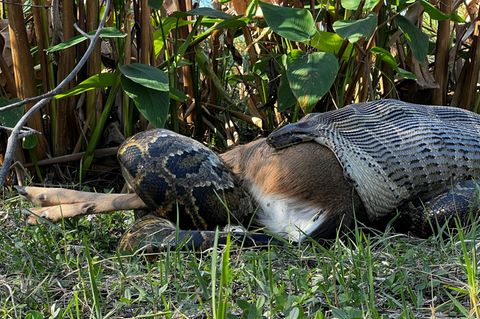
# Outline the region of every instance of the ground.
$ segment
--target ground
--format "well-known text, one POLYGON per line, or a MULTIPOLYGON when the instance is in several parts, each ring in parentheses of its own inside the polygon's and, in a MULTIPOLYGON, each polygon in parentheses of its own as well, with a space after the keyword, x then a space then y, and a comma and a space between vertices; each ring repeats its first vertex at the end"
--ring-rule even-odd
POLYGON ((153 258, 119 255, 115 249, 118 238, 133 219, 131 212, 80 218, 55 225, 48 224, 32 227, 26 226, 20 208, 30 205, 17 196, 5 192, 0 204, 0 318, 239 318, 480 318, 478 277, 480 254, 480 223, 461 231, 444 230, 441 235, 423 240, 388 231, 380 233, 364 232, 359 226, 348 236, 339 238, 329 245, 323 246, 312 242, 295 245, 274 246, 261 249, 243 249, 235 244, 201 253, 182 251, 167 251, 153 258))

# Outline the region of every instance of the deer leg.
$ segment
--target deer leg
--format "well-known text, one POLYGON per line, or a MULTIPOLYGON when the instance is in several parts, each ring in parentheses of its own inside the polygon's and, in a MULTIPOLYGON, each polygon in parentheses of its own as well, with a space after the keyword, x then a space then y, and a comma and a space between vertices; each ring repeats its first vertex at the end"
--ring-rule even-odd
POLYGON ((25 187, 16 187, 20 194, 24 196, 34 204, 42 206, 30 209, 31 215, 27 217, 27 224, 38 224, 38 217, 43 217, 53 222, 57 222, 64 218, 93 214, 107 213, 118 210, 145 209, 148 206, 135 194, 106 194, 76 191, 57 188, 25 187))

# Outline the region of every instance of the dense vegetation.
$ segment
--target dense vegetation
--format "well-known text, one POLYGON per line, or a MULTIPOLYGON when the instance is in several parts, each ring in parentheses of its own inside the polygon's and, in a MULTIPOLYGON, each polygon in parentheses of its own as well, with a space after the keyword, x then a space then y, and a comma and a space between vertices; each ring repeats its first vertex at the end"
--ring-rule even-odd
MULTIPOLYGON (((284 122, 295 121, 311 111, 325 111, 356 102, 382 98, 396 98, 417 103, 450 104, 479 112, 478 80, 480 71, 479 13, 476 1, 377 0, 259 1, 237 0, 214 2, 211 7, 198 7, 190 1, 114 0, 100 39, 87 63, 67 86, 28 121, 28 126, 41 133, 24 138, 14 157, 16 164, 6 183, 27 182, 97 187, 100 191, 122 187, 113 153, 124 138, 152 126, 169 128, 204 141, 218 150, 265 135, 284 122)), ((115 242, 130 220, 119 214, 31 228, 25 226, 19 209, 28 205, 5 188, 0 206, 0 315, 6 318, 94 318, 264 317, 315 318, 429 318, 480 317, 478 274, 478 224, 463 232, 442 231, 442 235, 424 241, 393 233, 373 234, 356 227, 351 236, 340 238, 326 248, 314 243, 302 246, 272 247, 262 250, 239 250, 234 246, 199 254, 177 251, 166 252, 154 260, 136 256, 121 257, 115 253, 115 242)), ((105 3, 94 0, 78 1, 10 0, 0 5, 2 17, 9 27, 0 33, 0 87, 0 124, 12 128, 33 103, 10 109, 2 106, 53 90, 80 62, 105 10, 105 3)), ((6 133, 0 131, 0 155, 7 146, 6 133)))
MULTIPOLYGON (((47 172, 38 165, 82 159, 81 163, 71 162, 79 169, 69 173, 67 180, 81 181, 91 167, 94 151, 100 156, 115 152, 107 147, 117 145, 121 139, 149 126, 167 127, 210 143, 221 149, 269 132, 283 122, 296 120, 307 112, 328 110, 354 102, 383 98, 398 98, 412 102, 456 105, 476 111, 479 104, 478 83, 480 64, 478 9, 476 3, 450 0, 436 3, 423 0, 381 1, 376 0, 308 1, 274 1, 266 2, 239 0, 212 3, 215 8, 193 6, 191 2, 151 1, 113 1, 101 38, 88 61, 65 90, 31 118, 28 125, 42 134, 23 140, 24 154, 17 151, 15 159, 29 167, 34 166, 37 181, 45 178, 47 172), (47 155, 54 158, 45 162, 47 155)), ((2 32, 6 45, 1 61, 4 106, 16 98, 25 99, 53 89, 73 68, 85 54, 87 35, 83 31, 94 33, 105 6, 95 0, 77 3, 69 0, 49 4, 36 0, 29 5, 14 1, 3 4, 3 16, 9 19, 10 33, 2 32)), ((0 111, 0 123, 12 128, 23 113, 22 107, 0 111)))
POLYGON ((273 246, 255 250, 243 248, 239 244, 199 253, 184 251, 168 251, 159 255, 155 259, 139 256, 120 256, 115 253, 116 241, 130 220, 122 213, 85 218, 56 225, 26 227, 18 208, 28 205, 17 197, 9 196, 0 215, 0 317, 7 318, 285 318, 480 318, 478 275, 478 236, 480 224, 474 224, 470 229, 456 233, 445 228, 440 236, 424 239, 417 239, 387 231, 380 234, 371 233, 360 228, 355 229, 350 236, 337 239, 331 245, 323 246, 313 242, 300 245, 273 246))

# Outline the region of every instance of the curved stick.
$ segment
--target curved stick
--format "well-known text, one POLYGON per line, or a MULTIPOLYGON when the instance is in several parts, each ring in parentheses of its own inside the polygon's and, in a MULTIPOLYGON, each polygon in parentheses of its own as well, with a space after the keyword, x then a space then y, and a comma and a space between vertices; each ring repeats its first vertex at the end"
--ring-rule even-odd
POLYGON ((22 128, 31 117, 51 100, 53 96, 61 92, 63 88, 73 79, 87 61, 93 51, 108 16, 110 9, 111 0, 106 0, 105 10, 96 32, 93 36, 89 37, 90 43, 84 55, 79 62, 66 78, 59 83, 56 88, 49 92, 38 97, 24 99, 23 101, 9 105, 8 107, 20 106, 29 102, 38 100, 39 98, 43 98, 26 112, 18 122, 13 129, 10 136, 9 136, 3 164, 0 169, 0 187, 4 185, 8 171, 12 162, 14 153, 18 143, 19 134, 22 128))

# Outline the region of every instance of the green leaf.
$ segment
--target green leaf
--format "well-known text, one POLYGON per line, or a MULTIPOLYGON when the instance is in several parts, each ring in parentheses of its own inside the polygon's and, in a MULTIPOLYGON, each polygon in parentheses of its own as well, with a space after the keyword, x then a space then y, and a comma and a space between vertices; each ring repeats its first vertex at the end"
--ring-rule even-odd
POLYGON ((148 6, 154 9, 159 10, 161 9, 163 4, 163 0, 148 0, 148 6))
POLYGON ((345 21, 335 21, 333 25, 334 30, 338 33, 338 35, 352 43, 356 42, 362 38, 369 39, 373 34, 377 25, 377 14, 369 14, 366 18, 362 19, 345 21))
MULTIPOLYGON (((321 31, 317 31, 310 43, 311 46, 321 51, 326 52, 332 53, 336 55, 339 51, 344 41, 338 34, 331 32, 321 31)), ((350 57, 353 49, 353 47, 349 42, 345 50, 342 58, 346 59, 350 57)))
POLYGON ((187 12, 187 14, 192 15, 205 16, 222 19, 230 19, 235 17, 226 13, 212 8, 204 7, 200 7, 191 10, 187 12))
MULTIPOLYGON (((341 0, 341 6, 346 9, 351 10, 357 10, 362 0, 341 0)), ((378 4, 380 0, 366 0, 363 7, 363 11, 365 11, 373 8, 378 4)))
MULTIPOLYGON (((78 35, 71 38, 61 43, 51 47, 46 50, 47 53, 50 53, 66 49, 87 40, 87 37, 82 35, 78 35)), ((104 27, 100 33, 100 38, 122 38, 126 36, 126 34, 113 27, 104 27)), ((93 36, 96 31, 93 31, 86 34, 93 36)))
POLYGON ((157 58, 164 46, 165 40, 164 42, 163 35, 167 37, 172 30, 180 27, 188 25, 193 24, 193 21, 179 20, 172 17, 167 17, 162 20, 163 32, 161 28, 154 31, 153 35, 154 47, 154 53, 157 58))
POLYGON ((403 78, 408 79, 416 80, 416 77, 414 73, 405 70, 399 67, 397 62, 390 52, 380 47, 374 47, 369 50, 377 56, 377 58, 387 63, 391 68, 397 72, 397 74, 403 78))
MULTIPOLYGON (((17 108, 12 108, 5 111, 0 112, 0 124, 7 127, 13 128, 18 122, 22 116, 24 112, 22 107, 15 107, 17 108)), ((0 107, 6 106, 10 104, 15 103, 21 101, 18 99, 13 99, 9 100, 1 98, 0 99, 0 107)))
POLYGON ((402 31, 413 54, 417 60, 417 61, 422 62, 424 61, 427 55, 428 51, 428 41, 429 37, 411 22, 403 16, 399 15, 395 17, 395 21, 402 31))
POLYGON ((211 31, 215 30, 219 30, 228 29, 228 28, 233 29, 240 28, 244 26, 248 23, 248 18, 242 17, 243 16, 239 16, 231 19, 225 20, 217 24, 211 31))
POLYGON ((287 66, 287 76, 290 87, 300 106, 308 114, 324 94, 328 92, 336 77, 339 68, 337 60, 333 54, 321 52, 317 52, 306 54, 299 51, 294 51, 287 58, 286 64, 287 66))
POLYGON ((460 16, 456 11, 452 13, 450 18, 451 18, 452 21, 460 23, 465 23, 465 19, 461 16, 460 16))
POLYGON ((259 5, 262 10, 267 25, 277 34, 292 41, 305 42, 310 40, 315 34, 317 30, 314 23, 314 20, 310 12, 306 9, 300 9, 277 6, 263 2, 259 2, 259 5))
MULTIPOLYGON (((24 108, 20 107, 9 109, 0 113, 0 124, 8 127, 13 128, 18 122, 23 115, 23 109, 24 108)), ((22 147, 25 149, 33 149, 37 144, 37 135, 31 135, 26 137, 22 141, 22 147)), ((10 100, 2 99, 0 97, 0 107, 4 106, 20 101, 19 99, 14 99, 10 100)))
POLYGON ((59 99, 80 94, 87 91, 97 88, 101 88, 110 87, 115 83, 115 78, 119 75, 114 73, 99 73, 101 74, 96 74, 87 79, 83 81, 73 88, 62 93, 55 95, 54 99, 59 99))
POLYGON ((438 20, 446 20, 450 19, 450 15, 446 14, 438 9, 434 6, 428 2, 424 0, 421 0, 420 2, 426 12, 427 12, 431 19, 438 20))
POLYGON ((42 313, 38 311, 32 310, 30 310, 25 317, 27 319, 42 319, 44 318, 42 313))
POLYGON ((121 73, 128 78, 134 82, 143 86, 150 89, 159 91, 168 92, 169 90, 169 85, 168 76, 161 70, 152 66, 144 64, 136 63, 126 65, 122 65, 120 68, 121 73))
POLYGON ((23 137, 22 144, 22 148, 27 150, 31 150, 35 148, 37 144, 37 136, 35 135, 31 135, 24 138, 23 137))
POLYGON ((342 309, 336 308, 332 308, 332 314, 334 318, 343 319, 360 319, 364 318, 364 316, 362 312, 362 310, 358 309, 348 306, 346 306, 346 307, 342 309))
POLYGON ((397 70, 398 66, 397 62, 390 52, 385 49, 381 47, 376 47, 371 48, 370 51, 375 54, 378 58, 387 63, 392 69, 397 70))
POLYGON ((164 127, 169 111, 169 93, 165 91, 156 90, 144 86, 122 75, 121 80, 122 87, 126 93, 134 102, 137 108, 144 117, 154 126, 158 128, 164 127))
POLYGON ((247 7, 245 15, 248 19, 252 19, 255 15, 258 7, 259 0, 252 0, 247 7))
POLYGON ((186 102, 187 100, 187 95, 182 91, 174 87, 171 87, 170 90, 169 94, 170 98, 175 100, 179 102, 186 102))
POLYGON ((399 67, 397 67, 397 71, 396 69, 398 75, 406 79, 416 80, 417 78, 415 74, 409 71, 403 69, 399 67))
POLYGON ((280 78, 280 82, 278 90, 278 110, 281 112, 285 112, 292 108, 291 107, 295 105, 297 100, 291 89, 286 75, 285 75, 280 78))

